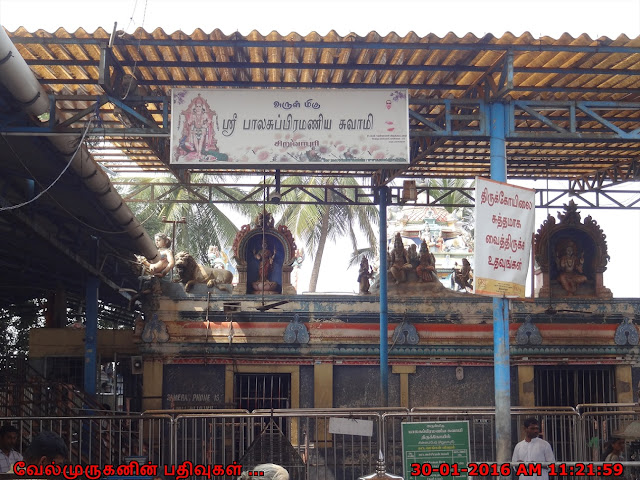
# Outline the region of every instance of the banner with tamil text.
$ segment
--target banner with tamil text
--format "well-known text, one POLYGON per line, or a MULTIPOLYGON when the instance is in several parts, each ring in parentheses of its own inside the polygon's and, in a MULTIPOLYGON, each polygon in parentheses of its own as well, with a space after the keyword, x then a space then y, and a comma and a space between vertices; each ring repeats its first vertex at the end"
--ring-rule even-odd
POLYGON ((535 190, 520 187, 483 178, 476 177, 476 207, 474 293, 499 297, 524 297, 532 245, 532 238, 535 220, 535 190))
POLYGON ((355 90, 308 89, 251 90, 232 89, 173 89, 171 105, 171 165, 195 168, 244 168, 248 167, 275 168, 294 168, 351 166, 368 169, 376 169, 387 166, 403 167, 409 163, 409 119, 407 90, 395 89, 355 90))

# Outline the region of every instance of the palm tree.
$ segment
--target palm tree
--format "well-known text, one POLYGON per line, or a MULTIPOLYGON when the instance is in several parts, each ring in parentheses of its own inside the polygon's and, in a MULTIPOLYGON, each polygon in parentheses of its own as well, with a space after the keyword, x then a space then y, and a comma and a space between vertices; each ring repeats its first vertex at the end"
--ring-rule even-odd
MULTIPOLYGON (((362 233, 370 246, 365 251, 371 255, 377 255, 377 232, 375 228, 379 218, 377 209, 373 206, 338 205, 314 203, 284 205, 281 210, 282 216, 279 223, 284 224, 293 232, 296 237, 302 239, 308 252, 313 256, 314 260, 308 291, 312 292, 316 291, 320 268, 327 240, 335 242, 340 238, 349 237, 355 255, 361 257, 363 249, 358 249, 357 240, 358 232, 362 233)), ((347 186, 351 187, 359 185, 356 179, 349 177, 330 177, 326 178, 308 177, 289 177, 282 182, 284 188, 288 184, 298 184, 309 185, 304 191, 296 191, 297 201, 307 201, 312 200, 313 196, 322 198, 321 185, 347 186)), ((355 192, 352 188, 342 193, 350 198, 354 198, 355 192)))
MULTIPOLYGON (((434 199, 439 199, 449 204, 460 205, 470 205, 472 199, 457 189, 472 187, 476 184, 474 180, 470 181, 466 179, 456 178, 434 178, 429 180, 423 185, 419 186, 429 186, 429 196, 434 199)), ((448 212, 452 213, 458 208, 469 208, 465 207, 446 206, 444 207, 448 212)))
MULTIPOLYGON (((173 234, 172 229, 168 224, 185 218, 186 223, 176 223, 176 237, 174 241, 174 251, 187 251, 201 263, 208 263, 207 254, 209 245, 217 245, 223 248, 233 243, 238 228, 225 212, 213 202, 196 204, 184 203, 179 201, 189 198, 190 194, 187 190, 170 186, 156 186, 156 196, 164 193, 176 202, 162 204, 150 202, 146 203, 130 203, 129 205, 133 212, 144 224, 145 229, 149 232, 158 232, 163 231, 171 236, 173 234), (167 222, 163 224, 163 217, 167 222)), ((229 209, 250 218, 255 215, 260 208, 254 205, 236 203, 229 205, 229 209)), ((137 184, 166 183, 168 178, 141 178, 132 180, 137 184)), ((233 187, 221 187, 213 190, 213 194, 222 196, 224 191, 236 196, 243 192, 233 187)), ((212 176, 203 174, 192 174, 192 183, 212 182, 212 176)), ((121 188, 121 193, 124 197, 136 187, 121 188)), ((150 192, 150 188, 138 194, 137 198, 150 192)))

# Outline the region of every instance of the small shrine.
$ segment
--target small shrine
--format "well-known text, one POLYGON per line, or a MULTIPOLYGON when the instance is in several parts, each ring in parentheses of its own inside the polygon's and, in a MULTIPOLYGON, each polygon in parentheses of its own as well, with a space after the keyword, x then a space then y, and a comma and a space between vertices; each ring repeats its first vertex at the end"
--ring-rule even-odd
POLYGON ((534 240, 535 258, 542 273, 542 286, 538 295, 545 298, 578 297, 612 298, 612 292, 603 285, 603 273, 606 269, 609 258, 607 251, 606 237, 596 221, 590 215, 582 222, 575 202, 571 201, 558 216, 559 222, 549 215, 536 234, 534 240))
POLYGON ((292 234, 285 225, 274 226, 273 216, 268 211, 258 215, 252 224, 242 226, 234 239, 233 248, 233 254, 237 263, 238 283, 233 292, 240 294, 297 294, 296 290, 291 281, 291 274, 296 257, 296 245, 292 234))

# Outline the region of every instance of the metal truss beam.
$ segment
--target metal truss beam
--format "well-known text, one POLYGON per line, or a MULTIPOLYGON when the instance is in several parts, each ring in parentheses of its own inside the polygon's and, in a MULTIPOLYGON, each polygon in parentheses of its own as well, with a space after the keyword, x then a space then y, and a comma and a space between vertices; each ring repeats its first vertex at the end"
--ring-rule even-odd
POLYGON ((569 181, 569 191, 573 194, 590 191, 598 190, 618 184, 630 181, 640 181, 640 162, 637 158, 628 162, 623 162, 601 169, 591 173, 569 181))
MULTIPOLYGON (((49 244, 51 247, 60 252, 67 258, 88 273, 98 278, 107 286, 128 300, 132 296, 127 292, 122 290, 119 285, 109 278, 102 272, 77 253, 72 250, 60 240, 56 238, 43 226, 47 223, 45 218, 30 216, 16 209, 10 212, 16 219, 49 244)), ((5 198, 0 197, 0 206, 8 208, 11 204, 5 198)))
MULTIPOLYGON (((635 102, 533 101, 516 100, 507 102, 508 108, 506 139, 510 141, 561 142, 573 143, 596 142, 640 142, 640 103, 635 102)), ((0 125, 0 132, 8 135, 15 134, 44 135, 77 134, 81 132, 81 127, 71 128, 71 124, 89 115, 98 115, 101 107, 108 103, 117 107, 137 123, 134 127, 112 128, 94 128, 88 135, 106 137, 122 136, 133 137, 169 137, 168 97, 133 96, 125 102, 110 95, 96 96, 52 96, 52 103, 71 100, 92 101, 92 104, 61 124, 56 124, 56 119, 52 118, 46 127, 33 127, 0 125), (157 110, 141 112, 129 105, 153 103, 160 106, 157 110), (152 119, 152 115, 161 116, 161 125, 152 119)), ((447 138, 453 140, 488 140, 489 102, 481 99, 428 99, 410 98, 410 105, 415 106, 408 111, 411 121, 410 136, 414 139, 423 137, 432 138, 447 138)))
MULTIPOLYGON (((262 205, 264 201, 275 189, 275 185, 261 185, 229 183, 178 185, 174 183, 139 183, 123 181, 112 182, 121 192, 124 187, 130 188, 130 193, 122 195, 124 200, 129 203, 191 204, 214 203, 224 204, 239 203, 262 205)), ((543 189, 536 191, 536 208, 561 208, 572 199, 582 208, 640 210, 640 190, 616 190, 575 193, 560 189, 543 189)), ((279 204, 304 204, 363 205, 376 206, 374 186, 313 186, 301 185, 282 185, 280 192, 281 196, 279 204)), ((441 207, 466 207, 473 208, 475 203, 475 189, 471 187, 430 187, 417 185, 418 201, 404 201, 402 186, 390 186, 390 205, 426 206, 441 207), (464 201, 453 201, 462 197, 464 201)))

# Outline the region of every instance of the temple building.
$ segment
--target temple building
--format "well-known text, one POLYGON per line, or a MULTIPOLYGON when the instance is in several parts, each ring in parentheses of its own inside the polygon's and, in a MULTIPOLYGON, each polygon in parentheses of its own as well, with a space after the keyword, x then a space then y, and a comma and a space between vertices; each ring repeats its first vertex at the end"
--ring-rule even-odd
MULTIPOLYGON (((154 286, 138 299, 141 313, 134 332, 99 330, 100 351, 107 356, 140 358, 141 363, 132 370, 141 381, 141 398, 128 400, 145 410, 203 408, 372 407, 379 405, 379 301, 373 284, 369 295, 298 295, 290 285, 290 271, 297 245, 286 227, 275 227, 269 213, 240 229, 233 246, 240 280, 237 285, 215 283, 206 287, 216 270, 185 292, 186 278, 179 283, 153 278, 154 286)), ((512 405, 547 406, 636 401, 640 371, 636 368, 638 332, 633 320, 640 310, 640 300, 616 299, 601 280, 609 258, 604 234, 591 216, 583 220, 573 202, 556 219, 550 216, 537 230, 535 252, 545 280, 536 299, 512 300, 510 322, 512 405)), ((409 269, 397 283, 389 269, 389 402, 391 406, 487 406, 493 403, 492 299, 448 288, 409 269)), ((81 336, 44 329, 31 331, 31 361, 46 364, 71 351, 82 352, 81 336)), ((394 250, 407 253, 399 231, 394 250)), ((179 259, 175 268, 184 273, 179 259)))

